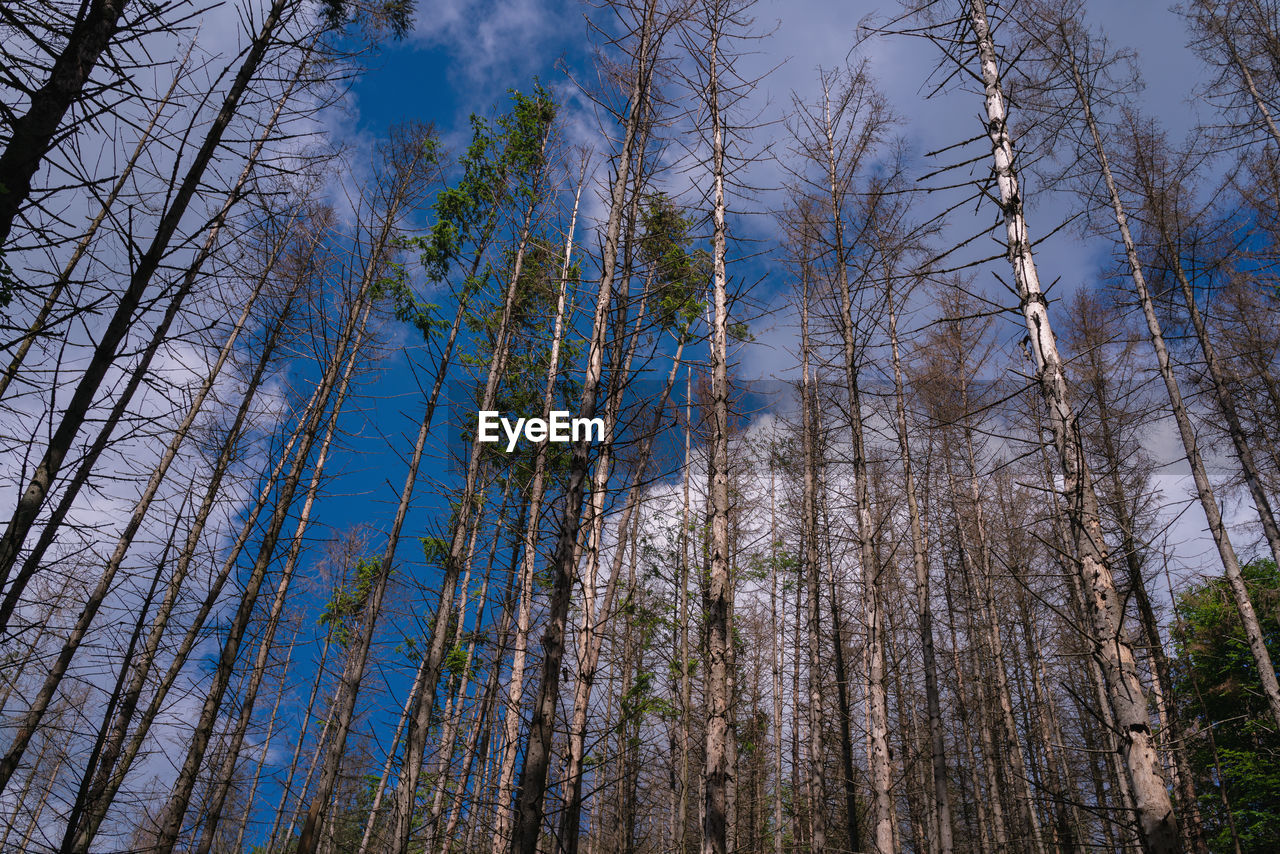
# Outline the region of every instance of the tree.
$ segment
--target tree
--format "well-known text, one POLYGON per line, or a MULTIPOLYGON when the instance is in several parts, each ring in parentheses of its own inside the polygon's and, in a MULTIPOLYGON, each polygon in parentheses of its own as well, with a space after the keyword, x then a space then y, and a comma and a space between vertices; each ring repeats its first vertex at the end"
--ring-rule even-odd
MULTIPOLYGON (((539 845, 551 752, 552 730, 559 696, 566 623, 573 583, 577 575, 578 542, 582 519, 582 506, 591 461, 588 440, 584 437, 572 445, 564 507, 551 563, 554 578, 543 643, 543 666, 525 750, 510 846, 511 854, 535 854, 539 845)), ((608 322, 613 302, 624 218, 635 162, 647 141, 649 104, 664 27, 655 0, 646 0, 642 8, 615 7, 620 17, 635 16, 622 22, 634 44, 631 51, 630 84, 622 117, 623 137, 613 163, 614 175, 610 190, 599 280, 579 404, 580 418, 595 418, 600 401, 605 353, 611 334, 608 322)))
POLYGON ((985 0, 969 0, 963 5, 964 44, 970 44, 984 95, 986 135, 991 145, 992 175, 998 191, 996 198, 1006 231, 1004 241, 1036 370, 1035 382, 1043 398, 1053 438, 1075 558, 1075 571, 1086 594, 1088 627, 1093 652, 1103 669, 1108 700, 1117 719, 1125 768, 1135 798, 1143 844, 1149 852, 1174 852, 1178 846, 1178 830, 1153 741, 1146 701, 1132 649, 1123 636, 1123 612, 1107 560, 1109 550, 1103 539, 1098 503, 1076 427, 1068 377, 1049 318, 1048 305, 1036 266, 1026 217, 999 58, 985 0))
MULTIPOLYGON (((1280 798, 1280 735, 1272 725, 1267 704, 1227 578, 1211 577, 1176 596, 1177 623, 1173 633, 1176 655, 1172 663, 1175 698, 1186 721, 1196 724, 1200 732, 1191 734, 1190 756, 1212 851, 1238 851, 1254 854, 1272 850, 1280 834, 1280 819, 1273 806, 1280 798), (1226 796, 1225 802, 1215 790, 1220 788, 1226 796)), ((1280 621, 1276 620, 1280 601, 1280 573, 1271 560, 1256 560, 1241 567, 1268 646, 1274 652, 1280 652, 1280 621)))

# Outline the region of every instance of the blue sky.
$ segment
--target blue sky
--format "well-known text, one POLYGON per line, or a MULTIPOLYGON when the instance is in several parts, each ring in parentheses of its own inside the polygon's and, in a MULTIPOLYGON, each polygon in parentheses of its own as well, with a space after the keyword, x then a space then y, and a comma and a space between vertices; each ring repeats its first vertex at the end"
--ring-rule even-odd
MULTIPOLYGON (((444 0, 419 4, 414 31, 403 42, 386 45, 351 91, 349 116, 339 123, 340 133, 365 141, 382 135, 391 123, 410 118, 434 122, 451 150, 458 151, 467 142, 467 117, 472 111, 489 112, 505 100, 507 88, 528 89, 535 76, 569 102, 562 113, 577 122, 576 134, 594 126, 564 69, 591 82, 588 5, 540 0, 501 3, 490 0, 444 0)), ((793 92, 806 99, 814 97, 818 67, 831 68, 849 62, 858 24, 868 14, 881 21, 900 10, 895 2, 853 4, 828 0, 763 0, 753 8, 759 32, 767 34, 744 60, 747 76, 764 75, 752 96, 750 110, 776 123, 753 136, 756 150, 771 142, 784 146, 782 116, 791 108, 793 92)), ((1192 125, 1201 107, 1191 96, 1202 66, 1187 47, 1188 36, 1182 19, 1162 4, 1140 0, 1113 0, 1091 3, 1091 17, 1103 25, 1113 44, 1136 48, 1146 83, 1141 106, 1167 123, 1175 139, 1192 125)), ((903 119, 901 130, 916 153, 938 148, 977 131, 980 102, 955 91, 926 101, 926 74, 938 60, 938 49, 922 39, 899 36, 868 41, 858 55, 870 57, 872 73, 903 119)), ((1038 244, 1038 257, 1046 282, 1062 275, 1066 285, 1089 278, 1100 260, 1095 246, 1082 256, 1082 244, 1069 233, 1038 244)), ((752 329, 762 346, 742 355, 744 369, 752 376, 770 376, 795 336, 788 324, 763 316, 752 329)), ((1066 201, 1032 195, 1032 237, 1056 226, 1066 212, 1066 201)), ((787 314, 780 297, 787 289, 775 274, 762 280, 753 294, 758 302, 787 314)), ((750 184, 776 188, 782 177, 777 167, 764 162, 753 167, 750 184)), ((731 206, 758 212, 776 206, 767 194, 753 199, 730 199, 731 206)), ((739 217, 740 234, 770 227, 766 217, 739 217)), ((744 271, 744 280, 761 278, 744 271)))
MULTIPOLYGON (((413 32, 403 41, 386 45, 351 91, 347 115, 335 123, 339 135, 365 147, 395 122, 410 119, 434 122, 450 151, 458 152, 467 142, 471 111, 491 114, 506 102, 508 88, 529 89, 535 76, 565 100, 561 115, 574 125, 569 133, 588 140, 594 124, 566 71, 591 82, 591 45, 586 14, 601 14, 584 4, 536 0, 443 0, 419 4, 413 32)), ((900 130, 917 155, 980 132, 981 101, 973 93, 952 91, 927 100, 926 76, 939 60, 938 48, 923 39, 900 36, 870 40, 851 56, 858 23, 869 15, 881 20, 900 11, 897 2, 851 4, 832 0, 762 0, 753 9, 762 38, 743 61, 746 76, 761 76, 748 109, 772 123, 752 137, 756 151, 771 143, 785 152, 784 114, 791 108, 793 93, 804 100, 815 97, 818 67, 835 68, 861 56, 869 57, 871 72, 903 120, 900 130)), ((1134 48, 1145 83, 1139 106, 1165 123, 1172 139, 1177 139, 1210 109, 1194 96, 1204 68, 1189 48, 1185 21, 1163 3, 1140 0, 1096 0, 1089 5, 1091 20, 1103 29, 1113 46, 1134 48)), ((744 377, 763 379, 795 376, 798 324, 788 301, 790 282, 779 265, 759 260, 735 266, 729 272, 751 286, 753 343, 738 350, 739 369, 744 377)), ((1082 241, 1072 230, 1065 230, 1036 243, 1037 259, 1044 283, 1059 281, 1052 293, 1058 297, 1095 278, 1112 261, 1107 241, 1082 241)), ((771 217, 756 215, 778 206, 781 171, 774 163, 755 164, 745 182, 767 189, 751 198, 730 198, 731 225, 740 235, 771 238, 771 217)), ((1068 214, 1072 203, 1066 196, 1040 192, 1033 177, 1023 175, 1031 199, 1029 213, 1033 239, 1052 231, 1068 214)), ((404 386, 408 397, 377 404, 379 427, 390 433, 391 408, 412 400, 402 359, 391 359, 383 388, 404 386)), ((968 234, 994 210, 957 210, 955 230, 968 234)), ((989 271, 1005 276, 1005 269, 994 263, 981 271, 978 282, 1000 300, 999 287, 989 271)), ((998 325, 1004 336, 1021 336, 1021 319, 1011 312, 998 325)), ((361 468, 364 480, 382 467, 370 459, 361 468)), ((582 231, 581 245, 595 243, 582 231)), ((934 167, 919 163, 920 175, 934 167)), ((398 474, 388 477, 398 490, 398 474)))

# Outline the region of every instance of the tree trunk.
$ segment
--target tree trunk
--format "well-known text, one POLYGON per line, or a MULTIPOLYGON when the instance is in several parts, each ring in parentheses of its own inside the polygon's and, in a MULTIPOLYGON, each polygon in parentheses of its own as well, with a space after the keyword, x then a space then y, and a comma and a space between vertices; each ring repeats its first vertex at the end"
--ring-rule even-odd
MULTIPOLYGON (((406 735, 406 752, 395 804, 395 835, 391 851, 395 854, 404 854, 409 847, 414 817, 414 804, 427 736, 446 653, 446 635, 467 539, 478 481, 482 449, 477 432, 471 443, 467 472, 456 515, 452 521, 448 554, 445 558, 439 605, 432 621, 428 649, 419 666, 423 683, 406 735)), ((507 368, 515 302, 523 265, 531 237, 533 218, 542 199, 543 182, 546 177, 546 165, 543 159, 551 132, 550 119, 536 126, 540 147, 533 173, 526 176, 530 183, 527 194, 520 196, 526 201, 511 270, 505 291, 480 409, 492 410, 496 401, 500 382, 507 368)), ((313 850, 300 849, 298 854, 314 854, 313 850)), ((477 253, 474 275, 481 257, 477 253)))
POLYGON ((801 339, 802 391, 801 420, 802 457, 801 556, 800 564, 805 584, 806 609, 809 749, 808 766, 809 786, 813 796, 810 820, 810 850, 816 854, 826 854, 825 799, 822 794, 825 771, 823 696, 821 630, 820 573, 817 464, 818 420, 815 380, 811 373, 809 319, 809 272, 807 260, 801 271, 801 339))
MULTIPOLYGON (((258 692, 268 669, 276 631, 284 610, 292 580, 300 558, 303 542, 310 524, 311 513, 322 482, 329 453, 349 387, 349 378, 355 363, 359 341, 353 350, 340 384, 316 459, 287 557, 279 579, 248 682, 239 698, 238 718, 233 728, 206 807, 205 829, 194 849, 195 854, 208 854, 214 842, 223 807, 232 784, 236 765, 251 722, 258 692)), ((373 251, 380 254, 385 242, 373 251)), ((369 264, 376 264, 376 258, 369 258, 369 264)))
POLYGON ((906 416, 905 397, 897 330, 897 315, 890 283, 887 288, 888 317, 895 391, 897 441, 904 474, 904 489, 907 500, 911 537, 916 599, 920 625, 921 650, 931 755, 934 819, 929 849, 936 854, 953 854, 953 841, 951 811, 947 780, 946 748, 942 722, 932 624, 932 607, 929 590, 928 558, 923 523, 917 498, 906 416))
POLYGON ((263 771, 269 757, 272 740, 279 733, 276 726, 280 707, 286 691, 292 654, 297 641, 299 627, 294 630, 285 659, 281 668, 281 673, 274 703, 268 721, 266 735, 260 750, 253 779, 243 812, 238 818, 239 829, 232 851, 244 851, 244 841, 248 831, 263 771))
POLYGON ((735 770, 730 764, 730 742, 734 737, 730 719, 730 650, 729 621, 733 593, 730 572, 728 426, 728 321, 726 255, 724 131, 718 79, 720 27, 725 23, 718 9, 711 11, 708 22, 710 33, 707 104, 710 111, 712 145, 713 219, 712 255, 714 304, 710 353, 711 371, 711 432, 709 440, 709 569, 705 633, 707 649, 705 685, 707 703, 702 854, 726 854, 728 842, 727 797, 735 770))
MULTIPOLYGON (((993 787, 988 795, 984 795, 980 774, 978 753, 974 743, 964 673, 956 627, 958 619, 958 610, 953 598, 951 581, 955 573, 948 573, 944 578, 943 590, 949 617, 948 626, 952 650, 953 668, 956 679, 955 691, 957 712, 965 745, 965 757, 968 761, 972 791, 972 800, 976 809, 981 851, 1005 851, 1007 845, 998 793, 993 787), (989 803, 995 816, 989 817, 986 810, 989 803)), ((957 551, 962 547, 961 532, 957 515, 955 522, 955 540, 957 551)), ((989 763, 982 762, 984 769, 989 768, 989 763)))
POLYGON ((1068 395, 1067 382, 1035 268, 1015 167, 1014 151, 1008 128, 995 47, 988 24, 985 0, 969 0, 969 19, 979 56, 995 173, 1006 227, 1008 252, 1037 368, 1037 379, 1049 414, 1068 511, 1080 578, 1087 597, 1090 637, 1105 674, 1108 696, 1117 719, 1125 768, 1134 794, 1144 844, 1150 854, 1174 853, 1178 848, 1178 831, 1152 738, 1144 691, 1138 676, 1132 650, 1122 635, 1122 609, 1106 560, 1099 512, 1068 395))
MULTIPOLYGON (((551 755, 552 725, 558 703, 566 620, 575 574, 582 505, 590 461, 589 446, 585 439, 573 444, 563 514, 551 565, 554 578, 545 631, 542 679, 534 705, 525 753, 511 845, 511 854, 536 854, 540 835, 551 755)), ((656 2, 647 0, 621 148, 618 155, 603 248, 601 276, 579 409, 581 419, 595 417, 605 349, 609 334, 608 324, 627 188, 631 174, 632 156, 643 143, 641 122, 648 112, 647 108, 655 38, 656 2)))
MULTIPOLYGON (((533 578, 536 567, 538 538, 546 479, 547 446, 543 444, 536 449, 530 492, 528 516, 522 546, 516 627, 503 727, 502 756, 497 789, 497 814, 492 841, 492 850, 499 853, 508 845, 511 825, 513 788, 519 744, 520 710, 523 699, 525 666, 529 631, 532 615, 533 578)), ((541 411, 548 414, 553 406, 563 337, 568 281, 576 223, 587 163, 584 162, 579 178, 565 243, 554 327, 541 411)))
MULTIPOLYGON (((461 788, 465 790, 476 757, 482 750, 481 743, 487 743, 488 721, 499 695, 502 664, 502 650, 506 649, 512 622, 512 609, 509 603, 504 609, 497 635, 496 651, 478 714, 465 745, 463 765, 461 776, 461 788)), ((450 854, 461 816, 463 799, 457 796, 451 809, 442 838, 441 854, 450 854)), ((518 575, 517 562, 520 558, 520 551, 514 550, 512 557, 505 601, 510 603, 514 585, 518 575)), ((478 822, 474 813, 475 805, 480 799, 475 797, 473 804, 472 825, 478 822)), ((527 504, 521 513, 528 514, 527 504)), ((482 787, 477 783, 476 792, 482 787)), ((471 850, 465 845, 462 850, 471 850)), ((520 523, 525 523, 526 519, 522 518, 520 523)))
POLYGON ((677 854, 685 854, 688 823, 690 772, 692 682, 690 668, 690 598, 689 583, 691 532, 691 505, 690 486, 692 462, 692 367, 686 367, 686 395, 684 425, 684 455, 682 469, 682 501, 679 570, 680 686, 681 745, 680 794, 677 822, 677 854))
POLYGON ((44 84, 32 92, 27 112, 13 121, 8 144, 0 156, 0 250, 6 245, 15 218, 31 192, 32 180, 49 150, 66 113, 82 97, 85 86, 101 55, 118 31, 128 0, 90 0, 76 21, 44 84))
MULTIPOLYGON (((770 620, 769 624, 771 641, 773 771, 775 776, 772 801, 772 830, 773 854, 783 854, 783 782, 782 719, 783 715, 782 694, 783 643, 785 624, 779 621, 779 597, 786 594, 779 589, 780 540, 778 535, 775 499, 777 489, 775 478, 776 451, 772 443, 769 449, 770 497, 770 620)), ((842 726, 848 730, 847 708, 842 726)), ((856 846, 856 837, 850 840, 850 847, 856 846)), ((682 848, 675 849, 682 854, 682 848)))

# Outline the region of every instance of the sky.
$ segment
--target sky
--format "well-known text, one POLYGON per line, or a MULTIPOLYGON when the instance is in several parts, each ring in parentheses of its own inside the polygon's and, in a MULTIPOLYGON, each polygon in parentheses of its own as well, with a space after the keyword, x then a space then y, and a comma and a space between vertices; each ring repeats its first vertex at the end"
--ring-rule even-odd
MULTIPOLYGON (((456 152, 466 143, 470 112, 489 112, 505 100, 508 88, 528 90, 535 76, 566 101, 563 113, 586 142, 594 124, 566 71, 589 80, 591 51, 585 4, 532 0, 503 3, 490 0, 444 0, 419 4, 414 31, 402 42, 385 46, 353 88, 344 114, 336 120, 335 133, 365 147, 394 123, 411 117, 435 123, 447 145, 456 152)), ((752 134, 751 150, 786 149, 785 117, 795 98, 814 99, 818 70, 836 68, 866 57, 872 74, 902 120, 899 130, 917 156, 979 133, 981 100, 955 91, 928 99, 927 74, 939 61, 939 49, 924 39, 902 36, 872 37, 853 51, 861 21, 882 22, 899 11, 898 3, 851 3, 828 0, 762 0, 752 8, 761 39, 748 46, 743 77, 760 79, 743 114, 758 114, 765 127, 752 134)), ((1175 139, 1193 125, 1201 106, 1193 96, 1201 66, 1188 47, 1188 35, 1182 19, 1158 3, 1141 0, 1091 2, 1091 17, 1106 13, 1106 32, 1115 45, 1136 49, 1146 84, 1140 103, 1147 112, 1162 119, 1175 139)), ((739 354, 745 375, 771 377, 783 363, 793 363, 795 330, 783 297, 788 287, 778 276, 742 275, 752 282, 754 300, 781 314, 761 316, 752 326, 759 346, 739 354)), ((1099 262, 1097 242, 1087 249, 1068 231, 1036 245, 1044 281, 1062 277, 1069 287, 1091 277, 1099 262)), ((732 217, 736 209, 742 234, 771 227, 768 218, 757 214, 779 208, 782 171, 767 160, 753 165, 745 183, 765 189, 751 198, 730 199, 732 217)), ((1023 176, 1032 200, 1029 212, 1033 237, 1050 231, 1066 216, 1067 201, 1036 196, 1033 179, 1023 176)), ((920 175, 931 167, 921 162, 920 175)))
MULTIPOLYGON (((505 100, 508 88, 528 89, 535 77, 565 99, 564 114, 576 133, 589 134, 593 124, 570 77, 588 77, 592 49, 585 15, 598 13, 585 4, 535 0, 444 0, 419 5, 413 32, 402 42, 385 46, 354 86, 336 133, 365 146, 394 122, 409 118, 433 121, 453 151, 466 143, 469 113, 490 111, 505 100)), ((746 113, 758 113, 765 127, 753 135, 754 151, 770 145, 785 149, 785 117, 795 98, 813 99, 819 69, 837 68, 866 57, 873 77, 903 121, 899 130, 916 156, 981 133, 981 100, 971 92, 946 92, 929 99, 929 74, 939 60, 939 48, 924 39, 898 35, 870 38, 854 48, 862 21, 882 22, 899 12, 899 3, 851 3, 832 0, 761 0, 752 9, 761 38, 750 45, 742 76, 759 78, 746 113)), ((1209 108, 1196 96, 1204 66, 1191 50, 1186 22, 1166 4, 1147 0, 1089 0, 1089 19, 1102 27, 1113 46, 1133 48, 1145 85, 1138 100, 1143 111, 1161 120, 1174 140, 1186 133, 1209 108)), ((754 380, 787 379, 796 375, 798 323, 788 298, 790 284, 777 268, 748 262, 737 268, 739 281, 749 285, 751 302, 760 309, 750 326, 754 340, 736 353, 738 374, 754 380)), ((1105 241, 1084 241, 1067 228, 1035 244, 1042 282, 1058 282, 1052 293, 1057 298, 1092 280, 1111 262, 1105 241)), ((764 189, 749 198, 730 198, 732 225, 741 234, 766 236, 772 225, 768 212, 780 206, 782 173, 776 165, 763 161, 743 182, 764 189)), ((1160 470, 1159 479, 1171 504, 1166 513, 1173 540, 1186 544, 1188 556, 1210 549, 1199 506, 1185 507, 1190 480, 1176 462, 1160 470)), ((1054 230, 1071 212, 1066 196, 1038 192, 1033 176, 1023 174, 1033 240, 1054 230)), ((1171 424, 1152 424, 1152 448, 1165 460, 1177 460, 1180 448, 1171 424)), ((982 270, 978 286, 999 289, 991 273, 1006 274, 998 263, 982 270)), ((1020 335, 1021 318, 1011 311, 999 326, 1005 335, 1020 335)), ((1238 501, 1228 501, 1228 518, 1244 520, 1250 514, 1238 501)), ((959 226, 964 229, 995 212, 983 209, 959 226)), ((933 166, 916 159, 920 175, 933 166)))

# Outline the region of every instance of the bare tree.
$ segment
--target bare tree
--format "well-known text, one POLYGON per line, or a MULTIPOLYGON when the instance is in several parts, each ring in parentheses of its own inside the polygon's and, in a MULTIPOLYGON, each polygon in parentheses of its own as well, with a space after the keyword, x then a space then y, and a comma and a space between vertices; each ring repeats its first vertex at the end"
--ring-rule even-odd
MULTIPOLYGON (((536 854, 541 828, 551 751, 552 726, 559 693, 566 621, 578 557, 577 544, 582 518, 581 512, 591 454, 585 436, 573 445, 563 511, 551 564, 554 580, 543 643, 543 669, 526 744, 510 849, 513 854, 536 854)), ((643 130, 657 52, 661 38, 656 0, 647 0, 643 8, 635 11, 639 20, 623 22, 630 29, 628 36, 636 39, 621 144, 615 160, 601 260, 601 271, 579 406, 580 418, 593 418, 597 410, 605 352, 609 334, 608 321, 613 298, 624 215, 634 159, 644 146, 643 130)), ((628 13, 619 7, 620 16, 628 13)))

